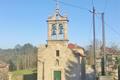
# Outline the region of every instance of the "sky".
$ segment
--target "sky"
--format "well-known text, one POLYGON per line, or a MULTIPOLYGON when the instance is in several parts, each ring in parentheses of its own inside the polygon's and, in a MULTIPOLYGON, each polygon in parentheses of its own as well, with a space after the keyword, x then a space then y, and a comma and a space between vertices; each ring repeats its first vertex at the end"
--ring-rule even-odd
MULTIPOLYGON (((48 17, 54 14, 56 6, 56 4, 55 0, 0 0, 0 48, 6 49, 7 48, 14 48, 14 46, 18 44, 22 45, 26 43, 30 43, 36 46, 40 45, 41 44, 46 44, 47 36, 47 23, 46 21, 48 17)), ((110 44, 114 43, 118 45, 120 44, 120 7, 119 9, 120 0, 93 0, 93 2, 92 4, 92 0, 60 0, 60 11, 62 15, 67 15, 69 20, 68 27, 69 44, 70 43, 74 43, 84 47, 90 44, 92 44, 91 43, 93 39, 92 32, 92 13, 91 13, 87 10, 92 10, 93 4, 97 13, 105 12, 105 22, 106 40, 106 44, 108 45, 112 45, 110 44)), ((96 39, 98 40, 102 40, 101 34, 101 18, 100 14, 96 14, 96 39)))

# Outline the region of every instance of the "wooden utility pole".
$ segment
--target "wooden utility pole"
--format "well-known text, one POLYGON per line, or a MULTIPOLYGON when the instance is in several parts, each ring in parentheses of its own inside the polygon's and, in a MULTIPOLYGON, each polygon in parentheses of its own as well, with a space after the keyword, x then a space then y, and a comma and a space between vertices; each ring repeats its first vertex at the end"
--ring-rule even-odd
POLYGON ((96 80, 96 43, 95 45, 96 41, 96 37, 95 26, 95 8, 93 6, 93 47, 94 59, 94 80, 96 80))
POLYGON ((102 49, 102 66, 101 67, 102 71, 102 75, 105 75, 106 73, 105 74, 106 70, 106 60, 105 47, 105 32, 104 19, 104 13, 101 13, 102 23, 102 42, 103 40, 102 49))

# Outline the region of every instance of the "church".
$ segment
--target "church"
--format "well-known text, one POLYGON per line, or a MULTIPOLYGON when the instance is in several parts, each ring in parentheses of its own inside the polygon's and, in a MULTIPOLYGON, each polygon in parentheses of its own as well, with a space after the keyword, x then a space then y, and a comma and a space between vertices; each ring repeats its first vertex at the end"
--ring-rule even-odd
MULTIPOLYGON (((48 17, 47 21, 48 27, 48 37, 47 44, 42 46, 40 46, 38 47, 38 51, 37 74, 37 80, 85 80, 83 79, 85 76, 85 58, 84 49, 76 44, 70 43, 69 44, 68 33, 68 23, 69 21, 67 16, 63 16, 61 15, 58 3, 57 1, 57 6, 53 16, 48 17)), ((74 36, 73 37, 74 39, 74 36)))

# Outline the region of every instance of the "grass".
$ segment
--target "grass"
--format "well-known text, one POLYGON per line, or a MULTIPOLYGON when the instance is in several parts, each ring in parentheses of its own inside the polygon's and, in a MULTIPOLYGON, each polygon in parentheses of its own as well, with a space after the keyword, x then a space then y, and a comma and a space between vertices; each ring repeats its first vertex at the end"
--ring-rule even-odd
POLYGON ((21 70, 13 71, 12 73, 13 75, 17 75, 30 74, 35 73, 34 70, 36 69, 32 69, 28 70, 21 70))
MULTIPOLYGON (((26 70, 21 70, 13 71, 12 74, 12 80, 21 80, 23 79, 18 79, 19 77, 18 76, 31 75, 34 73, 36 73, 36 69, 30 69, 26 70)), ((31 80, 30 78, 29 80, 31 80)), ((27 78, 27 80, 28 80, 28 79, 27 78)))

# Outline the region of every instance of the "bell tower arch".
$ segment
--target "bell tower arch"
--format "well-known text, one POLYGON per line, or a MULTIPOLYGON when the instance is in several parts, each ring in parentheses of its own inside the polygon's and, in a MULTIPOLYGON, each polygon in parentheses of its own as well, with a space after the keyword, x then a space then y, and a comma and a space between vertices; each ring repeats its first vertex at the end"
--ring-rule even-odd
MULTIPOLYGON (((57 18, 49 19, 48 19, 47 23, 48 21, 48 40, 68 40, 68 32, 67 23, 68 21, 66 17, 59 16, 63 18, 55 19, 57 18)), ((56 15, 55 17, 57 17, 56 15)))
POLYGON ((48 43, 52 41, 52 42, 55 41, 59 42, 62 41, 64 42, 68 41, 68 20, 67 16, 62 16, 60 13, 59 5, 59 1, 57 0, 56 1, 56 9, 53 16, 48 17, 47 23, 48 25, 48 43))

